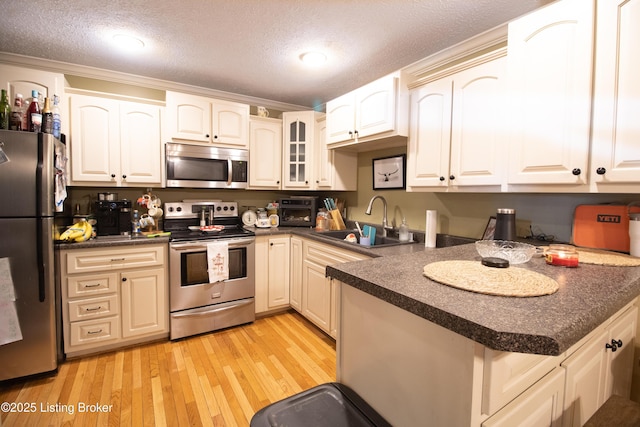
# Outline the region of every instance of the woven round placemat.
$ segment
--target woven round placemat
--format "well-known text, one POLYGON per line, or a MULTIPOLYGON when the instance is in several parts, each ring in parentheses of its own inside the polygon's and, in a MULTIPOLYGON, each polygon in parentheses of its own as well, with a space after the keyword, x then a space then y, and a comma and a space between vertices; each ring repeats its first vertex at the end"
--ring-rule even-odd
POLYGON ((478 261, 449 260, 431 263, 425 266, 423 272, 426 277, 443 284, 469 291, 490 295, 516 297, 529 297, 547 295, 556 292, 560 286, 555 280, 541 274, 522 268, 515 267, 501 268, 496 268, 484 266, 478 261))
POLYGON ((640 266, 640 258, 631 256, 624 254, 602 250, 583 248, 577 247, 579 263, 609 266, 640 266))

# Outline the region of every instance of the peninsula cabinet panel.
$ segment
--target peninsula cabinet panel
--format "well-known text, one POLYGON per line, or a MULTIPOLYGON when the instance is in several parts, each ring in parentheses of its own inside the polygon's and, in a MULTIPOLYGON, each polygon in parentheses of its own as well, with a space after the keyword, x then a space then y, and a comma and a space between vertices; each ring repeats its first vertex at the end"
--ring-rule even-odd
POLYGON ((290 306, 299 312, 302 312, 302 285, 303 263, 303 240, 297 237, 293 236, 290 239, 290 306))
POLYGON ((640 122, 637 115, 640 110, 640 58, 638 54, 640 47, 640 0, 598 0, 597 5, 597 19, 596 48, 593 125, 592 159, 590 172, 596 191, 638 192, 640 179, 640 122), (614 185, 624 183, 624 187, 614 185))
POLYGON ((591 109, 594 23, 594 2, 587 0, 560 0, 511 22, 508 28, 508 74, 509 114, 506 118, 512 128, 509 139, 510 152, 508 184, 564 184, 579 185, 588 183, 588 165, 591 109))

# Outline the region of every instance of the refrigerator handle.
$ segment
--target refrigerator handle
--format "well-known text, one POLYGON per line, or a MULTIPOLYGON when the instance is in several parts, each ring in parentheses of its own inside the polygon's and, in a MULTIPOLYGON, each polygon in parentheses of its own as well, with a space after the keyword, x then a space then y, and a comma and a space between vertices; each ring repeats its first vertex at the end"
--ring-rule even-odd
POLYGON ((45 245, 43 233, 43 226, 44 226, 42 218, 37 218, 37 231, 36 235, 37 245, 37 251, 38 279, 39 277, 38 283, 39 301, 44 302, 46 298, 46 279, 45 268, 47 264, 45 257, 45 245))

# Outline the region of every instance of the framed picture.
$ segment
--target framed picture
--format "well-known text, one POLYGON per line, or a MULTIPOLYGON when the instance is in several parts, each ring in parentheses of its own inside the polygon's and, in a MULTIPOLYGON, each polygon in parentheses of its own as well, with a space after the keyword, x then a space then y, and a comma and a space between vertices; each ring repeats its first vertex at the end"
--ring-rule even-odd
POLYGON ((400 155, 373 159, 373 190, 390 189, 405 189, 406 187, 405 179, 406 173, 406 154, 400 155))
POLYGON ((491 216, 486 226, 485 230, 483 234, 482 240, 493 240, 494 238, 495 229, 496 225, 496 218, 495 216, 491 216))

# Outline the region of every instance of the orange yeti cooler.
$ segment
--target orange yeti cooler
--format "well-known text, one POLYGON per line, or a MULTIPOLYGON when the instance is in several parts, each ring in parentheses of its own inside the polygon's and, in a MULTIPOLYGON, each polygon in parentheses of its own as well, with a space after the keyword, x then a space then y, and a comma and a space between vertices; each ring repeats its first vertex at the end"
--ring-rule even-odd
POLYGON ((575 208, 572 236, 572 240, 575 245, 584 247, 611 250, 628 253, 630 249, 629 226, 629 213, 640 213, 640 207, 633 203, 629 205, 623 204, 579 205, 575 208))

